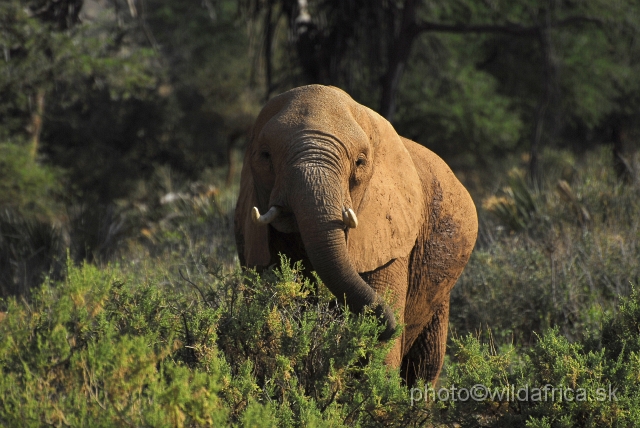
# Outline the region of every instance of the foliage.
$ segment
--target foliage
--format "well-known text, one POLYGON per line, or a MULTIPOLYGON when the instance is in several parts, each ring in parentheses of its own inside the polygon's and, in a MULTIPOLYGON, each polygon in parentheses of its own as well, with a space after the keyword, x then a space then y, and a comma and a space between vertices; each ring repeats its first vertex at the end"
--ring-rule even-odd
MULTIPOLYGON (((249 63, 236 53, 245 49, 244 29, 238 26, 230 2, 216 4, 216 19, 211 19, 206 8, 182 8, 169 2, 154 3, 153 15, 138 19, 106 7, 104 3, 87 5, 99 11, 91 15, 77 15, 82 2, 49 2, 13 0, 0 4, 0 42, 4 55, 0 64, 0 207, 4 212, 1 222, 0 252, 3 269, 0 275, 0 295, 23 293, 41 281, 44 274, 58 275, 68 246, 72 259, 104 262, 116 256, 124 241, 157 220, 159 210, 149 216, 136 208, 144 205, 158 208, 160 195, 142 191, 163 167, 194 180, 232 154, 228 141, 242 140, 257 106, 244 84, 249 78, 249 63), (148 41, 156 25, 163 51, 148 41), (186 50, 184 41, 194 42, 186 50)), ((226 181, 235 176, 231 167, 226 181)))
MULTIPOLYGON (((441 402, 431 400, 431 406, 439 408, 440 412, 434 412, 435 419, 442 423, 455 423, 465 426, 507 427, 512 426, 543 427, 610 427, 636 426, 639 417, 640 391, 636 385, 637 369, 635 363, 638 355, 633 351, 618 353, 610 353, 604 347, 596 346, 590 349, 589 343, 571 343, 554 328, 540 335, 535 345, 522 354, 511 347, 499 350, 471 335, 453 340, 452 361, 447 367, 447 379, 442 388, 452 391, 452 387, 471 389, 477 386, 475 399, 441 402)), ((607 329, 614 329, 621 321, 630 316, 637 321, 640 315, 637 311, 610 318, 605 324, 604 337, 608 336, 607 329)), ((639 295, 635 293, 621 304, 637 306, 639 295)), ((629 338, 627 330, 615 331, 629 338)), ((631 344, 638 341, 634 338, 625 343, 631 344)), ((457 397, 468 397, 459 392, 457 397)))
POLYGON ((474 384, 488 387, 479 393, 493 395, 488 399, 441 403, 441 412, 436 414, 443 423, 459 423, 463 426, 490 426, 494 427, 513 426, 542 427, 563 426, 617 427, 636 426, 640 417, 640 391, 637 386, 638 368, 638 325, 640 321, 640 293, 634 288, 629 296, 621 298, 618 313, 606 315, 602 322, 602 328, 591 332, 582 342, 571 342, 555 327, 536 336, 536 343, 523 354, 511 345, 496 349, 495 342, 484 343, 471 334, 453 339, 452 360, 446 367, 447 382, 441 387, 450 388, 455 385, 470 388, 474 384))
POLYGON ((115 272, 101 271, 89 265, 77 268, 70 265, 66 280, 55 288, 48 283, 35 292, 29 305, 19 303, 13 299, 6 302, 7 317, 0 323, 0 365, 3 375, 0 384, 2 399, 2 424, 38 426, 42 423, 101 426, 124 424, 141 424, 159 426, 182 426, 194 423, 212 425, 224 420, 225 412, 217 393, 220 387, 220 376, 224 369, 215 355, 207 355, 207 370, 193 372, 183 363, 189 350, 184 347, 182 325, 189 322, 212 325, 217 315, 206 307, 190 313, 183 297, 172 298, 149 284, 130 290, 124 278, 118 279, 115 272))
POLYGON ((474 164, 494 155, 515 148, 523 132, 523 120, 514 107, 514 100, 497 93, 498 83, 494 76, 477 69, 468 62, 461 60, 460 56, 472 57, 479 54, 468 47, 470 38, 461 36, 444 38, 433 36, 418 40, 415 58, 408 67, 407 74, 400 89, 398 111, 395 122, 402 135, 419 142, 445 158, 453 158, 452 154, 464 152, 466 157, 456 156, 458 163, 474 164))
POLYGON ((45 153, 48 161, 68 169, 74 186, 73 190, 87 193, 88 189, 102 196, 118 195, 125 187, 122 182, 132 171, 123 156, 136 140, 135 133, 141 133, 134 120, 148 121, 152 117, 157 117, 151 105, 159 102, 159 97, 153 96, 161 74, 152 68, 153 52, 147 48, 127 45, 123 42, 124 34, 117 34, 110 25, 78 25, 59 32, 48 23, 31 16, 21 1, 13 0, 2 4, 2 44, 5 48, 5 60, 0 63, 2 101, 0 105, 0 135, 7 139, 22 135, 40 143, 32 147, 33 155, 45 153), (113 190, 119 185, 104 179, 115 172, 121 175, 118 191, 113 190))
POLYGON ((7 209, 0 212, 0 297, 11 295, 27 295, 30 289, 40 284, 46 274, 57 279, 63 274, 63 267, 61 263, 68 248, 68 237, 65 230, 48 219, 40 219, 33 217, 25 217, 14 211, 7 209))
POLYGON ((56 168, 39 163, 33 158, 28 147, 23 144, 5 142, 0 144, 0 297, 13 294, 27 293, 30 288, 41 283, 44 274, 60 276, 63 266, 58 262, 64 257, 69 242, 63 224, 63 211, 61 201, 63 193, 61 181, 63 180, 61 172, 56 168))
POLYGON ((389 1, 353 1, 317 0, 300 2, 289 0, 267 2, 244 0, 240 3, 249 16, 255 33, 261 36, 260 67, 269 94, 302 84, 330 84, 346 89, 358 101, 373 108, 391 120, 400 132, 433 149, 448 161, 455 161, 465 166, 485 165, 494 157, 539 146, 583 146, 599 144, 611 137, 612 128, 621 121, 627 129, 637 129, 635 118, 639 111, 638 62, 636 33, 640 24, 638 5, 631 1, 620 1, 613 5, 603 0, 572 2, 531 1, 526 4, 500 1, 492 2, 461 0, 446 3, 415 0, 389 1), (290 55, 273 55, 279 51, 288 51, 290 55), (276 37, 287 31, 290 37, 276 37))
POLYGON ((0 45, 4 46, 4 61, 0 62, 0 136, 4 139, 21 136, 40 141, 33 150, 45 154, 47 161, 67 170, 71 179, 69 192, 74 196, 105 204, 130 195, 139 181, 148 179, 158 166, 166 165, 195 180, 198 170, 221 164, 229 157, 227 150, 230 143, 244 138, 258 107, 248 86, 250 65, 244 56, 236 54, 246 50, 247 41, 244 29, 238 26, 231 2, 219 2, 213 20, 206 8, 183 7, 173 2, 157 1, 147 6, 152 12, 139 17, 124 13, 129 8, 116 1, 116 14, 102 3, 91 5, 99 10, 85 21, 63 29, 31 10, 44 10, 33 2, 13 0, 1 3, 0 45))
POLYGON ((508 177, 508 185, 503 189, 506 196, 493 196, 485 200, 483 204, 486 209, 493 214, 511 231, 521 231, 530 227, 535 221, 539 203, 533 193, 528 186, 520 170, 515 169, 509 172, 508 177))
POLYGON ((160 272, 132 270, 115 266, 103 270, 87 264, 77 267, 70 265, 64 283, 46 283, 34 292, 28 304, 11 299, 4 302, 0 329, 0 423, 38 425, 42 423, 101 426, 123 424, 165 426, 218 426, 232 422, 250 426, 368 425, 372 423, 402 425, 400 419, 409 414, 407 394, 397 375, 382 363, 389 346, 378 344, 379 324, 373 316, 356 316, 337 310, 325 290, 315 302, 308 299, 311 283, 300 276, 301 265, 291 267, 284 261, 281 269, 263 279, 205 274, 209 287, 185 278, 186 290, 162 286, 154 279, 160 272))
POLYGON ((36 162, 31 155, 27 146, 23 144, 4 142, 0 144, 0 209, 5 210, 9 209, 17 211, 26 216, 54 217, 60 209, 56 199, 59 199, 62 193, 61 173, 55 168, 36 162))

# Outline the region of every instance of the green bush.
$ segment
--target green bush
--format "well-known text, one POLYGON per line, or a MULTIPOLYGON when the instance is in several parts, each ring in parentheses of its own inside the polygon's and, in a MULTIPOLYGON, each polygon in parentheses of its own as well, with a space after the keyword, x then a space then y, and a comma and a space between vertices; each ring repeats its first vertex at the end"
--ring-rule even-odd
POLYGON ((8 209, 15 211, 27 216, 54 217, 61 209, 57 201, 62 193, 61 172, 53 167, 42 165, 36 161, 30 152, 26 143, 6 142, 0 142, 0 208, 4 211, 8 209))
POLYGON ((412 392, 412 396, 421 398, 424 394, 429 399, 419 405, 429 409, 440 409, 433 412, 434 422, 464 426, 508 427, 513 426, 542 427, 635 427, 640 419, 640 390, 638 386, 639 352, 640 294, 635 290, 630 296, 622 299, 619 313, 606 319, 601 333, 594 334, 583 343, 570 343, 555 327, 538 336, 536 344, 524 352, 519 352, 512 345, 497 350, 494 342, 483 343, 477 336, 454 337, 451 361, 446 366, 446 379, 440 387, 458 400, 439 401, 433 391, 429 391, 431 395, 412 392), (470 396, 460 389, 470 390, 477 386, 477 399, 463 399, 470 396))
POLYGON ((219 426, 227 424, 250 426, 299 426, 406 425, 414 416, 398 373, 382 364, 390 344, 380 344, 377 339, 380 327, 373 315, 357 316, 339 310, 326 291, 310 300, 311 283, 300 276, 301 266, 289 267, 285 261, 280 269, 262 279, 252 274, 248 279, 239 274, 223 276, 215 272, 185 277, 180 287, 162 286, 157 282, 163 272, 141 271, 115 266, 102 269, 86 264, 77 268, 69 264, 66 280, 58 284, 46 283, 34 292, 29 302, 12 298, 2 303, 4 312, 0 326, 0 424, 38 426, 42 424, 97 426, 132 425, 167 426, 219 426))
POLYGON ((380 326, 372 315, 356 316, 338 308, 327 290, 302 277, 300 264, 291 267, 285 259, 280 269, 263 275, 220 274, 219 270, 205 268, 202 273, 186 274, 174 284, 162 284, 163 272, 117 265, 101 269, 88 264, 78 267, 68 265, 67 280, 56 284, 48 283, 35 290, 29 301, 12 298, 0 303, 0 424, 11 426, 71 425, 80 426, 387 426, 455 425, 460 426, 633 426, 640 418, 640 391, 637 386, 640 366, 640 293, 635 291, 621 302, 619 314, 606 317, 602 331, 593 333, 582 343, 571 343, 554 328, 539 335, 530 349, 484 343, 474 335, 453 338, 443 378, 435 390, 421 384, 410 390, 403 386, 398 373, 382 364, 390 345, 377 342, 380 326), (486 395, 474 400, 460 392, 481 385, 486 395))
POLYGON ((31 287, 41 283, 44 274, 60 276, 63 266, 58 262, 64 258, 68 242, 60 200, 62 196, 62 173, 58 169, 41 164, 35 160, 26 143, 0 142, 0 297, 12 294, 26 294, 31 287))
MULTIPOLYGON (((66 280, 56 286, 47 284, 35 291, 29 304, 10 299, 5 303, 6 317, 0 324, 0 366, 3 374, 0 384, 2 399, 1 422, 9 426, 39 426, 43 424, 82 426, 146 425, 157 426, 182 426, 186 423, 213 423, 225 420, 225 410, 216 394, 223 367, 216 366, 218 359, 210 357, 207 371, 191 371, 183 362, 186 349, 183 345, 182 323, 187 321, 186 302, 183 296, 173 296, 169 301, 167 295, 149 284, 131 288, 116 272, 85 265, 79 268, 70 266, 66 280)), ((215 314, 203 307, 187 319, 192 322, 213 322, 215 314)))
POLYGON ((68 245, 64 229, 47 219, 43 219, 24 217, 12 210, 7 209, 0 212, 0 297, 11 295, 27 295, 32 287, 39 285, 46 275, 56 278, 60 278, 64 270, 63 262, 68 245))

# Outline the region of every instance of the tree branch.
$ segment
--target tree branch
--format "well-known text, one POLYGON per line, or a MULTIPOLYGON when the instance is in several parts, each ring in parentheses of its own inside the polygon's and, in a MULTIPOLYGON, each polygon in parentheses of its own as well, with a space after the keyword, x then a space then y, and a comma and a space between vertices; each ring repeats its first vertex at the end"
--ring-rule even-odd
POLYGON ((530 26, 526 26, 514 23, 508 23, 504 25, 487 25, 445 24, 429 22, 425 21, 415 24, 414 31, 416 35, 423 32, 438 32, 461 33, 498 33, 511 35, 528 37, 538 35, 541 30, 551 28, 557 28, 588 23, 597 25, 599 27, 603 25, 603 21, 599 19, 595 18, 580 16, 573 16, 554 22, 530 26))

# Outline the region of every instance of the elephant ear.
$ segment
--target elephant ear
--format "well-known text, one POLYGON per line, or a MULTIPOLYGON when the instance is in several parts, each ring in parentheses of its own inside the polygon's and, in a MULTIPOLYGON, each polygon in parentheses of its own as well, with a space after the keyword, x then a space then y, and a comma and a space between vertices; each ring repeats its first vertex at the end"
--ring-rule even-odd
POLYGON ((256 224, 252 221, 250 214, 253 207, 259 207, 253 178, 248 160, 245 160, 241 174, 241 183, 239 196, 235 212, 234 223, 237 247, 240 259, 241 265, 252 268, 265 267, 269 265, 270 260, 270 256, 268 240, 268 226, 256 224))
MULTIPOLYGON (((414 246, 424 215, 424 198, 421 182, 412 159, 403 142, 390 123, 378 114, 367 108, 365 116, 370 120, 363 127, 369 134, 373 147, 373 169, 371 178, 359 204, 354 208, 358 218, 358 227, 348 231, 348 249, 352 264, 358 272, 367 272, 377 268, 396 258, 407 256, 414 246)), ((363 122, 368 121, 363 116, 363 122)))

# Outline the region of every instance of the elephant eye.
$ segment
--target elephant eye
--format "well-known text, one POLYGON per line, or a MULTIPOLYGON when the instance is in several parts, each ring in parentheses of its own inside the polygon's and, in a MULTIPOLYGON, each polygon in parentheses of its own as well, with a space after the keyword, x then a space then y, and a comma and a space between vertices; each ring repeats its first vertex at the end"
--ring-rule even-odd
POLYGON ((358 167, 362 166, 366 164, 366 160, 365 156, 361 154, 358 158, 355 163, 357 167, 358 167))
POLYGON ((270 160, 271 155, 270 154, 268 151, 264 151, 260 152, 260 157, 265 160, 270 160))

